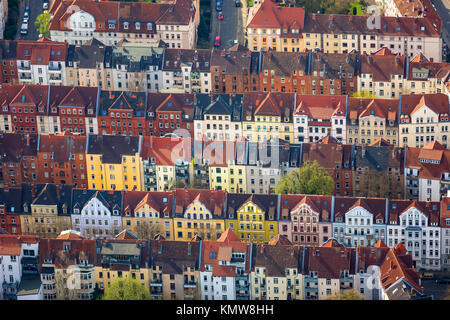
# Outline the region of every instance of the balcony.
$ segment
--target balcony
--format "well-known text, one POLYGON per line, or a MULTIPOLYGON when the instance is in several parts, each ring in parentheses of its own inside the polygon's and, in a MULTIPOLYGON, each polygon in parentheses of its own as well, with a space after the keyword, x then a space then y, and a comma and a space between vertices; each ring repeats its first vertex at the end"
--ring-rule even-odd
POLYGON ((3 289, 12 289, 17 290, 18 286, 18 282, 9 283, 8 284, 5 280, 2 285, 3 289))
POLYGON ((236 293, 236 300, 249 300, 249 294, 247 293, 236 293))
POLYGON ((20 65, 16 68, 18 68, 18 71, 23 72, 31 72, 31 68, 30 66, 20 65))
POLYGON ((49 65, 48 69, 49 71, 50 72, 61 71, 62 67, 59 65, 49 65))
POLYGON ((193 282, 185 282, 184 284, 184 288, 195 288, 197 287, 197 283, 193 282))
POLYGON ((162 287, 162 281, 160 280, 154 280, 150 282, 150 287, 162 287))
POLYGON ((20 75, 19 76, 19 80, 30 80, 32 79, 31 74, 29 75, 22 74, 20 75))
POLYGON ((49 78, 49 82, 60 82, 62 81, 62 77, 60 76, 50 76, 49 78))
POLYGON ((245 257, 231 257, 231 262, 239 262, 244 263, 245 261, 245 257))

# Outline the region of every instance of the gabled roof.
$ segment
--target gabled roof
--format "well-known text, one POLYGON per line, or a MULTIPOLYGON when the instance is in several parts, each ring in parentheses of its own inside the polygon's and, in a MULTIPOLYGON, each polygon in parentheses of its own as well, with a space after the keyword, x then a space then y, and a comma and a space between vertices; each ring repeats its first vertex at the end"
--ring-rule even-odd
POLYGON ((241 242, 240 240, 234 232, 228 227, 227 229, 220 237, 217 241, 218 242, 226 243, 235 242, 241 242))
POLYGON ((290 31, 294 29, 300 30, 300 35, 304 26, 305 12, 303 8, 295 7, 286 7, 277 5, 275 1, 269 0, 265 0, 261 5, 259 9, 251 19, 246 28, 274 28, 287 29, 290 31))
POLYGON ((114 237, 114 239, 123 240, 136 240, 139 238, 136 235, 129 230, 127 229, 123 229, 119 234, 114 237))
POLYGON ((268 243, 268 244, 272 246, 287 245, 292 245, 292 244, 285 235, 277 234, 276 236, 271 239, 268 243))
POLYGON ((378 138, 378 139, 374 141, 370 144, 368 145, 371 146, 375 146, 379 147, 386 146, 392 146, 391 144, 386 141, 386 140, 382 138, 378 138))
POLYGON ((84 239, 80 232, 72 230, 66 230, 61 232, 57 239, 74 240, 79 240, 84 239))

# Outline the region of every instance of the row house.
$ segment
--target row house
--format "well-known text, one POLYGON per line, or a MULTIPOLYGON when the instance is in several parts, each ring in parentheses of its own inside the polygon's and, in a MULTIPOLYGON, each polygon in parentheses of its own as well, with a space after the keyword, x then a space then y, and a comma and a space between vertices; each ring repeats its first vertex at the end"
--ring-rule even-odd
MULTIPOLYGON (((18 83, 17 57, 17 41, 9 40, 0 41, 0 59, 1 63, 0 68, 1 71, 0 76, 0 83, 11 83, 13 84, 18 83)), ((5 1, 2 2, 5 3, 5 1)))
POLYGON ((211 55, 211 93, 226 93, 241 94, 250 91, 255 91, 259 90, 259 74, 260 62, 259 64, 260 53, 256 52, 252 52, 239 44, 235 44, 227 50, 213 49, 211 55))
POLYGON ((398 118, 399 100, 393 99, 381 99, 359 98, 349 98, 346 110, 346 114, 347 120, 346 124, 347 138, 347 143, 357 145, 369 145, 381 138, 388 143, 394 146, 402 146, 399 141, 400 138, 398 118))
POLYGON ((174 240, 190 241, 193 237, 198 236, 206 240, 217 240, 222 236, 226 229, 226 225, 225 221, 226 217, 226 199, 227 195, 225 191, 220 191, 192 189, 177 189, 173 192, 175 197, 174 202, 173 220, 174 234, 174 240))
POLYGON ((327 53, 343 53, 355 50, 364 54, 370 54, 381 48, 386 47, 393 51, 392 52, 401 54, 411 58, 422 52, 428 57, 433 58, 436 62, 441 62, 442 44, 442 40, 440 37, 441 26, 433 24, 431 20, 424 18, 402 17, 392 17, 382 16, 368 24, 366 16, 324 14, 307 14, 305 17, 303 33, 304 45, 304 50, 313 50, 317 48, 327 53))
POLYGON ((353 151, 353 196, 364 197, 387 197, 391 199, 404 197, 404 172, 405 150, 399 147, 395 147, 381 138, 372 143, 368 146, 354 146, 353 151))
POLYGON ((163 136, 174 133, 179 136, 186 137, 194 137, 194 129, 193 124, 195 100, 196 95, 185 93, 149 93, 147 99, 147 119, 148 123, 147 136, 163 136))
POLYGON ((19 186, 23 183, 33 184, 38 183, 38 134, 20 134, 2 133, 0 137, 1 175, 3 185, 12 187, 19 186))
POLYGON ((432 94, 447 93, 446 84, 448 82, 450 70, 450 64, 446 63, 436 63, 428 59, 421 53, 420 53, 410 61, 405 79, 406 82, 404 91, 410 94, 432 94))
POLYGON ((153 299, 158 300, 200 300, 202 291, 200 276, 200 261, 201 257, 202 243, 194 240, 186 242, 173 241, 169 241, 162 238, 149 240, 150 250, 150 293, 153 299))
POLYGON ((242 136, 251 142, 261 142, 275 139, 279 139, 291 142, 293 141, 293 109, 294 93, 251 93, 244 95, 243 104, 242 136))
POLYGON ((38 268, 39 240, 36 236, 21 236, 5 234, 0 234, 0 280, 1 284, 0 291, 0 299, 5 300, 16 300, 20 285, 28 275, 37 276, 38 268))
POLYGON ((122 40, 153 44, 162 40, 173 48, 189 49, 194 47, 196 38, 196 9, 193 2, 189 0, 177 0, 170 4, 140 3, 119 3, 111 1, 94 2, 83 0, 72 0, 51 8, 52 20, 49 27, 51 39, 55 41, 64 41, 70 44, 84 44, 94 38, 107 45, 116 45, 122 40), (84 10, 75 10, 81 6, 84 10))
POLYGON ((411 0, 406 2, 399 0, 376 0, 375 3, 383 12, 385 16, 400 17, 404 16, 411 17, 425 17, 430 20, 431 20, 437 25, 441 25, 441 19, 429 0, 411 0))
POLYGON ((167 240, 174 240, 173 213, 174 196, 172 192, 163 192, 129 191, 123 194, 122 227, 130 231, 140 239, 154 238, 157 234, 167 240))
POLYGON ((281 195, 280 201, 280 206, 278 218, 279 224, 279 235, 283 237, 293 244, 305 246, 319 246, 329 240, 332 236, 332 222, 331 217, 333 198, 330 196, 315 196, 293 195, 281 195))
POLYGON ((445 196, 450 187, 450 151, 436 141, 428 143, 424 148, 407 147, 405 157, 405 198, 423 201, 438 201, 445 196))
POLYGON ((66 65, 67 43, 48 40, 44 37, 37 41, 25 41, 19 40, 17 43, 17 61, 17 67, 19 83, 24 84, 57 85, 62 85, 66 83, 66 71, 65 69, 66 65))
POLYGON ((445 271, 449 270, 450 260, 449 261, 450 253, 450 196, 450 191, 447 191, 447 197, 443 197, 441 201, 440 217, 439 225, 441 229, 441 251, 440 249, 441 257, 441 269, 445 271))
POLYGON ((343 143, 347 143, 346 126, 347 128, 346 110, 347 100, 345 96, 334 96, 296 95, 295 102, 295 109, 293 117, 294 127, 294 143, 312 142, 316 142, 330 135, 343 143))
POLYGON ((106 46, 101 42, 94 38, 83 44, 69 44, 67 47, 67 53, 65 69, 66 69, 65 81, 64 85, 73 86, 99 87, 103 90, 113 90, 115 85, 112 68, 113 66, 113 46, 106 46))
POLYGON ((78 232, 70 230, 64 230, 59 236, 52 238, 41 238, 39 244, 39 273, 42 284, 43 300, 92 300, 94 292, 96 280, 95 266, 96 256, 96 240, 82 238, 78 232))
POLYGON ((391 248, 400 244, 404 246, 404 250, 411 254, 415 266, 420 269, 431 270, 439 270, 441 267, 441 228, 439 227, 440 203, 436 201, 431 201, 427 202, 419 201, 391 200, 388 205, 389 216, 386 222, 387 245, 391 248))
POLYGON ((142 163, 142 177, 143 189, 147 191, 166 191, 175 188, 183 188, 191 185, 192 166, 191 147, 190 138, 166 137, 158 137, 148 136, 143 138, 143 146, 140 155, 142 163))
POLYGON ((211 51, 204 49, 189 49, 191 50, 171 49, 167 48, 164 52, 163 62, 161 71, 162 79, 162 86, 160 92, 175 93, 211 93, 211 51))
POLYGON ((208 139, 233 141, 242 137, 242 121, 243 99, 244 95, 240 94, 221 94, 213 95, 199 94, 195 96, 196 102, 194 112, 194 138, 200 141, 203 137, 208 139))
POLYGON ((303 300, 304 294, 303 290, 304 286, 303 279, 303 275, 299 272, 302 253, 303 248, 299 246, 293 246, 288 242, 279 241, 274 245, 259 245, 254 247, 255 253, 253 268, 250 275, 251 293, 250 300, 303 300))
POLYGON ((361 69, 358 78, 357 88, 361 91, 367 92, 379 98, 399 98, 400 94, 407 92, 404 87, 404 80, 406 73, 408 58, 407 56, 394 55, 390 49, 384 47, 370 55, 361 55, 360 57, 361 69))
POLYGON ((73 189, 72 194, 72 201, 71 228, 79 233, 83 237, 95 237, 110 238, 115 236, 122 230, 123 194, 119 191, 101 191, 81 189, 73 189))
POLYGON ((82 188, 87 188, 87 174, 85 153, 86 151, 86 136, 80 136, 66 133, 55 135, 38 135, 39 145, 37 146, 38 180, 41 183, 54 183, 58 185, 67 184, 82 188))
POLYGON ((141 283, 146 290, 150 291, 151 273, 149 260, 150 246, 150 240, 141 240, 128 230, 124 230, 111 239, 96 239, 95 254, 94 278, 97 286, 102 290, 107 290, 111 283, 120 278, 131 278, 141 283))
POLYGON ((162 74, 163 58, 170 49, 164 50, 164 48, 151 46, 149 44, 136 42, 132 43, 125 41, 121 41, 121 43, 112 49, 112 78, 114 90, 122 90, 143 91, 156 92, 163 89, 163 78, 162 74))
POLYGON ((86 164, 89 189, 108 190, 141 190, 142 186, 141 182, 142 170, 139 156, 142 149, 142 136, 136 136, 88 135, 86 145, 86 164))
POLYGON ((98 128, 100 134, 105 135, 141 136, 145 135, 147 131, 146 124, 147 95, 143 92, 113 91, 101 91, 99 99, 98 128))
POLYGON ((32 200, 32 196, 30 186, 22 183, 21 187, 17 187, 11 188, 7 186, 0 190, 0 229, 8 234, 15 235, 19 235, 23 233, 21 227, 21 220, 20 215, 24 212, 25 208, 27 211, 32 200))
POLYGON ((423 147, 431 142, 436 141, 447 148, 450 137, 449 131, 450 123, 450 107, 448 94, 426 94, 424 95, 402 95, 399 104, 399 112, 398 116, 399 120, 399 145, 419 148, 423 147))
POLYGON ((201 296, 201 300, 250 300, 251 295, 250 290, 251 285, 249 281, 252 268, 253 252, 253 245, 250 243, 244 243, 229 229, 216 241, 202 241, 201 246, 201 262, 199 276, 200 276, 201 296))
POLYGON ((249 37, 248 48, 253 51, 268 50, 269 48, 275 51, 301 51, 318 49, 326 53, 344 53, 356 50, 365 54, 371 53, 385 46, 397 53, 403 54, 411 58, 421 52, 438 62, 442 60, 442 42, 440 38, 441 24, 433 23, 431 19, 412 17, 392 17, 382 16, 371 24, 367 22, 367 17, 361 16, 325 14, 306 14, 302 8, 292 8, 280 6, 274 1, 266 0, 260 5, 253 8, 249 15, 246 27, 249 37), (284 45, 290 45, 287 49, 284 45))
POLYGON ((352 177, 353 173, 351 165, 352 165, 352 145, 343 145, 335 140, 331 142, 331 139, 326 139, 317 143, 311 144, 303 144, 301 148, 300 163, 311 162, 315 161, 328 172, 335 182, 335 188, 333 192, 336 195, 349 196, 353 195, 353 190, 352 177))
POLYGON ((37 235, 41 237, 55 237, 63 231, 69 229, 71 225, 71 215, 72 191, 73 185, 62 185, 58 186, 54 184, 39 184, 31 186, 32 201, 29 204, 26 200, 23 204, 23 210, 20 216, 20 223, 23 234, 28 235, 37 235))
POLYGON ((284 52, 304 52, 303 33, 305 27, 305 11, 303 8, 278 6, 270 0, 262 1, 262 2, 250 10, 247 19, 246 27, 248 36, 248 48, 252 51, 266 51, 270 50, 284 52))

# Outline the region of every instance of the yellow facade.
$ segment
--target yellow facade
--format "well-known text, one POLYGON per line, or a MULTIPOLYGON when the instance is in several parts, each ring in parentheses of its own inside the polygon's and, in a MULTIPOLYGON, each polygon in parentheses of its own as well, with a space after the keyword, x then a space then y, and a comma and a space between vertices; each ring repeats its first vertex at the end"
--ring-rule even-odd
POLYGON ((228 191, 230 186, 229 181, 230 183, 229 175, 230 169, 226 166, 210 166, 209 169, 209 181, 210 189, 213 190, 226 190, 228 191))
POLYGON ((127 229, 134 233, 139 239, 153 238, 156 234, 160 234, 164 236, 166 240, 174 240, 173 225, 173 220, 169 218, 160 217, 159 211, 157 211, 146 203, 145 204, 135 209, 135 213, 134 217, 128 216, 126 215, 122 217, 122 224, 123 228, 127 229))
POLYGON ((251 142, 262 142, 266 140, 275 139, 281 139, 289 141, 293 141, 293 129, 294 131, 293 123, 285 122, 281 123, 281 117, 277 116, 255 116, 255 122, 245 121, 243 123, 243 136, 251 142))
POLYGON ((123 155, 121 163, 102 163, 102 155, 92 154, 87 154, 86 159, 87 164, 88 184, 88 189, 105 190, 135 190, 139 191, 142 190, 141 176, 142 178, 141 169, 140 158, 138 154, 129 156, 130 155, 123 155))
POLYGON ((303 275, 295 268, 285 268, 286 276, 280 276, 276 277, 272 276, 266 276, 266 272, 265 267, 260 266, 256 266, 254 271, 251 272, 250 276, 250 280, 252 291, 251 296, 252 300, 303 300, 303 275))
POLYGON ((182 217, 177 217, 173 219, 175 240, 178 241, 190 241, 197 233, 203 240, 217 240, 225 230, 225 219, 217 219, 213 217, 213 215, 203 203, 197 200, 194 200, 185 211, 182 217))
POLYGON ((157 187, 158 191, 166 191, 175 188, 176 179, 175 174, 175 166, 171 166, 157 165, 156 167, 156 171, 157 187))
POLYGON ((58 213, 57 205, 31 205, 31 215, 20 215, 22 229, 22 233, 26 235, 35 235, 48 238, 56 238, 62 231, 71 229, 71 220, 70 215, 65 216, 56 214, 58 213))
POLYGON ((104 289, 106 290, 111 283, 120 278, 132 278, 137 280, 144 285, 147 290, 150 290, 151 269, 148 268, 132 269, 125 271, 111 270, 108 268, 104 268, 100 266, 95 266, 95 276, 96 282, 100 289, 104 289))
POLYGON ((266 221, 265 214, 257 205, 250 201, 248 201, 242 205, 237 212, 236 220, 227 220, 227 227, 230 227, 241 240, 245 241, 249 241, 251 240, 256 243, 262 243, 270 241, 275 236, 278 234, 278 221, 266 221))

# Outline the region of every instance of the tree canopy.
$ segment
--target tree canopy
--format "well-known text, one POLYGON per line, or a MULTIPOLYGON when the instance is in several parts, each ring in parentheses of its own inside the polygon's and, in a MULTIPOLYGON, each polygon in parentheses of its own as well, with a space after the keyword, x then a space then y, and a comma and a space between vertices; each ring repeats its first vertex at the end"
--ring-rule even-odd
POLYGON ((330 195, 334 188, 334 181, 327 171, 315 161, 313 162, 307 162, 300 168, 298 168, 282 177, 275 189, 275 193, 288 194, 303 194, 330 195))
POLYGON ((353 94, 352 97, 359 98, 368 98, 372 99, 376 98, 376 96, 365 90, 360 90, 362 91, 358 91, 353 94))
POLYGON ((45 12, 37 16, 35 23, 35 25, 37 28, 38 33, 43 35, 43 37, 49 38, 50 34, 49 28, 50 24, 50 14, 49 12, 45 12))
POLYGON ((355 290, 346 290, 335 294, 328 297, 327 300, 365 300, 365 297, 360 293, 355 290))
POLYGON ((103 300, 151 300, 151 296, 149 291, 138 281, 134 279, 130 278, 120 278, 115 281, 111 283, 105 291, 105 295, 103 296, 103 300))

